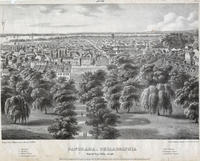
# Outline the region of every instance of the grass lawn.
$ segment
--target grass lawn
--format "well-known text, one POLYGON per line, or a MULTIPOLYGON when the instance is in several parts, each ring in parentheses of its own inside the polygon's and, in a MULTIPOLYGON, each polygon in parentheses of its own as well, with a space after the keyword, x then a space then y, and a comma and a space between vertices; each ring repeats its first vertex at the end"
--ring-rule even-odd
MULTIPOLYGON (((120 124, 116 127, 119 131, 121 136, 117 139, 198 139, 198 124, 195 124, 194 122, 187 119, 182 115, 182 111, 179 109, 174 110, 174 114, 169 117, 165 116, 161 116, 151 115, 147 113, 139 111, 137 108, 133 110, 129 113, 122 112, 118 115, 120 115, 120 124)), ((49 134, 47 129, 49 125, 53 123, 53 121, 57 116, 50 113, 45 115, 39 111, 32 111, 30 118, 26 125, 15 124, 11 124, 3 114, 2 117, 2 138, 5 139, 53 139, 51 135, 49 134)), ((85 106, 77 102, 76 108, 78 124, 81 128, 79 134, 74 138, 79 139, 90 139, 93 137, 89 133, 90 127, 84 124, 86 119, 85 112, 85 106)))

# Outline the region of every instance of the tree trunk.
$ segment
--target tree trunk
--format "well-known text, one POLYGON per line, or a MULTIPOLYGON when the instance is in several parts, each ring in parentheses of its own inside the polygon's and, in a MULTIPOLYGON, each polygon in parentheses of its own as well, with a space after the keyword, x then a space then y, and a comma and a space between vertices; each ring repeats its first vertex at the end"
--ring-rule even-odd
POLYGON ((97 124, 97 129, 95 139, 98 139, 99 133, 98 125, 97 124))
POLYGON ((118 108, 116 108, 116 113, 119 113, 118 108))
POLYGON ((127 113, 130 113, 130 108, 128 108, 127 111, 127 113))
POLYGON ((200 118, 196 117, 195 122, 196 123, 200 122, 197 120, 200 118))
POLYGON ((45 106, 45 114, 47 114, 47 110, 45 106))

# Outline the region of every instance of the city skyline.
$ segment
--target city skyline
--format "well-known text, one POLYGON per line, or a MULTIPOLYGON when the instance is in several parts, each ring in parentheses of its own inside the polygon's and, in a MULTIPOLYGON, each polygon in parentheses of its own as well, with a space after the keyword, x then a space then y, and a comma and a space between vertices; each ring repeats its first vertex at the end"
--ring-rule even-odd
MULTIPOLYGON (((198 4, 148 4, 131 4, 84 4, 80 5, 74 4, 67 5, 0 5, 2 11, 0 14, 1 22, 5 21, 4 33, 28 33, 75 33, 79 33, 84 32, 89 33, 96 32, 133 32, 156 31, 171 31, 192 30, 198 28, 198 4)), ((1 34, 2 32, 2 24, 1 26, 1 34)))

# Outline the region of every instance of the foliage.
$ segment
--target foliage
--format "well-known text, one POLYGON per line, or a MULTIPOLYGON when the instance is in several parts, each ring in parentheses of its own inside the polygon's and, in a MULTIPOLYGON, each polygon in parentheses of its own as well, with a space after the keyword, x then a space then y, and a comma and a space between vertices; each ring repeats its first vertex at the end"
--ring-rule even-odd
MULTIPOLYGON (((106 78, 106 74, 105 71, 101 70, 97 70, 97 71, 93 73, 91 72, 87 72, 82 75, 82 77, 81 81, 79 85, 79 91, 80 101, 84 103, 85 103, 94 97, 94 95, 92 91, 99 90, 96 88, 100 88, 97 86, 101 86, 103 82, 104 82, 106 78)), ((96 94, 98 93, 93 92, 96 94)))
POLYGON ((46 90, 42 88, 36 88, 32 91, 31 96, 33 100, 33 101, 32 105, 34 109, 39 109, 40 111, 44 111, 46 115, 47 111, 47 108, 50 108, 52 105, 52 97, 47 90, 46 90))
POLYGON ((77 125, 77 121, 75 117, 76 115, 75 108, 74 104, 77 99, 77 91, 75 87, 75 84, 73 80, 68 80, 70 81, 60 84, 61 83, 55 84, 55 88, 53 88, 54 93, 53 98, 56 104, 56 107, 54 108, 54 112, 60 116, 60 117, 56 119, 54 123, 48 127, 48 130, 50 134, 54 137, 58 139, 73 139, 76 134, 77 136, 79 129, 79 128, 77 125))
POLYGON ((177 90, 176 93, 176 103, 182 105, 183 108, 185 109, 185 113, 187 117, 198 122, 199 115, 198 110, 199 112, 199 86, 198 79, 199 78, 193 77, 188 80, 190 81, 185 82, 183 88, 177 90))
POLYGON ((145 110, 150 112, 152 114, 156 114, 160 115, 160 111, 162 111, 164 116, 167 112, 171 115, 172 113, 172 108, 171 99, 174 94, 173 90, 172 90, 168 84, 163 84, 159 83, 157 86, 153 85, 151 85, 147 88, 144 89, 141 95, 140 102, 141 100, 141 105, 145 110))
POLYGON ((8 86, 1 86, 1 112, 4 113, 5 113, 5 103, 8 98, 12 97, 15 93, 12 88, 11 88, 8 86))
POLYGON ((111 109, 116 110, 117 114, 120 108, 120 102, 119 100, 121 96, 122 84, 117 80, 118 78, 117 74, 115 72, 108 74, 108 77, 105 82, 105 91, 106 95, 105 96, 108 102, 108 107, 111 109))
POLYGON ((99 97, 94 97, 91 101, 87 103, 87 115, 88 119, 86 122, 87 125, 92 126, 92 130, 90 130, 90 133, 97 139, 114 139, 118 137, 119 135, 119 131, 112 127, 117 125, 115 124, 118 123, 118 118, 120 117, 112 113, 111 112, 107 107, 107 103, 104 98, 101 97, 103 96, 97 96, 99 97))
POLYGON ((121 53, 121 54, 115 56, 111 65, 107 67, 109 71, 107 78, 105 82, 105 89, 104 87, 105 92, 105 96, 108 102, 108 107, 111 109, 116 110, 117 114, 119 111, 120 107, 127 110, 129 112, 131 107, 133 106, 133 101, 138 101, 139 97, 137 94, 139 86, 134 83, 134 80, 138 74, 139 70, 139 67, 135 65, 133 60, 130 56, 130 55, 125 53, 121 53), (131 85, 130 81, 131 82, 133 83, 131 85))
POLYGON ((149 85, 155 85, 159 83, 167 83, 169 81, 170 77, 170 75, 169 74, 172 69, 172 66, 159 67, 154 65, 155 64, 146 64, 148 65, 144 65, 141 69, 142 74, 142 78, 147 81, 149 85))
POLYGON ((138 102, 139 100, 138 88, 140 87, 139 84, 139 83, 133 81, 135 80, 128 79, 130 80, 126 82, 122 91, 122 93, 120 99, 122 109, 124 109, 128 111, 126 112, 130 112, 130 110, 133 106, 133 102, 135 101, 138 102))
POLYGON ((40 98, 36 98, 34 102, 33 101, 32 105, 34 109, 39 109, 41 111, 45 111, 45 115, 47 112, 47 108, 51 107, 52 106, 51 101, 51 99, 46 97, 38 97, 40 98))
POLYGON ((60 103, 67 102, 74 103, 77 99, 77 91, 75 87, 75 84, 73 80, 70 80, 70 81, 60 85, 57 90, 55 94, 54 92, 53 99, 54 99, 56 103, 60 103))
POLYGON ((199 113, 199 103, 195 102, 194 102, 190 104, 189 107, 184 110, 184 114, 186 115, 186 118, 188 118, 192 120, 195 120, 196 123, 198 123, 199 113))
POLYGON ((170 81, 169 79, 171 86, 175 89, 179 89, 183 87, 184 86, 184 82, 188 81, 190 77, 186 72, 182 71, 180 71, 174 70, 170 72, 170 81))
POLYGON ((16 123, 18 121, 21 123, 26 123, 26 121, 30 114, 30 110, 28 105, 24 98, 22 96, 18 95, 14 96, 11 96, 13 97, 7 99, 5 103, 5 113, 7 116, 7 117, 11 119, 13 123, 16 123))
POLYGON ((73 117, 59 117, 61 118, 57 118, 54 123, 50 126, 48 128, 49 133, 55 138, 58 139, 73 139, 75 135, 79 134, 77 132, 79 129, 78 125, 77 127, 77 122, 75 118, 73 117))
POLYGON ((52 80, 56 78, 56 74, 55 71, 51 70, 49 71, 48 71, 45 73, 46 77, 50 80, 52 80))
POLYGON ((124 63, 126 64, 122 64, 119 69, 119 73, 118 74, 119 80, 123 82, 128 80, 128 79, 136 77, 136 76, 138 73, 138 67, 130 63, 124 63))
POLYGON ((80 90, 79 96, 80 94, 80 100, 87 105, 86 112, 87 119, 86 124, 90 126, 92 126, 92 128, 89 132, 97 139, 102 139, 100 138, 107 139, 113 139, 118 137, 119 136, 119 132, 112 126, 115 126, 118 121, 118 116, 114 114, 112 114, 110 110, 107 107, 107 103, 103 96, 103 90, 102 92, 103 87, 103 83, 104 83, 106 78, 106 74, 103 70, 99 70, 93 73, 91 72, 84 73, 82 76, 82 80, 79 86, 80 90))
POLYGON ((166 35, 165 35, 162 40, 163 44, 170 48, 170 49, 175 48, 183 48, 187 45, 185 44, 192 44, 194 42, 194 38, 192 34, 186 33, 185 34, 181 33, 171 33, 166 35))
POLYGON ((140 97, 141 106, 143 107, 145 111, 148 111, 149 109, 149 97, 150 93, 149 88, 145 88, 142 93, 140 97))
POLYGON ((33 100, 31 96, 32 88, 32 86, 31 88, 29 82, 25 80, 25 81, 18 82, 16 86, 16 90, 18 93, 19 94, 22 96, 23 96, 27 103, 31 104, 33 100))
POLYGON ((28 79, 30 80, 30 84, 32 88, 36 88, 40 86, 40 82, 43 77, 41 72, 38 72, 36 71, 30 74, 28 79))
POLYGON ((21 81, 23 79, 19 76, 21 75, 11 75, 10 80, 9 78, 9 83, 12 89, 13 88, 15 91, 16 89, 16 87, 17 83, 21 81))

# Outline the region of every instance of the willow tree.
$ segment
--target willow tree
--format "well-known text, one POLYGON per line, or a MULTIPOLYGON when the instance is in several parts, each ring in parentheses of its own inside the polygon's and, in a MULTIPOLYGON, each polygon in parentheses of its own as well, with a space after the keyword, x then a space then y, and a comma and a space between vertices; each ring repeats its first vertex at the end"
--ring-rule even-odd
POLYGON ((156 86, 155 85, 151 85, 143 90, 142 94, 141 95, 141 104, 144 109, 152 114, 155 114, 160 115, 161 110, 162 112, 162 114, 165 115, 168 113, 170 116, 172 113, 172 109, 171 98, 173 95, 173 90, 166 84, 161 84, 161 83, 156 86))
POLYGON ((33 100, 32 107, 35 109, 39 109, 37 110, 44 111, 46 115, 47 113, 47 109, 52 107, 52 98, 49 92, 46 90, 42 88, 36 88, 32 91, 31 96, 33 100))
POLYGON ((6 100, 14 95, 15 95, 15 93, 13 89, 8 86, 1 86, 1 112, 4 113, 5 113, 5 104, 6 100))
POLYGON ((31 96, 32 88, 27 80, 23 80, 23 81, 18 82, 16 86, 16 90, 18 94, 24 97, 26 101, 29 105, 31 104, 33 100, 31 96))
POLYGON ((18 121, 21 123, 26 123, 26 122, 30 115, 30 109, 27 103, 23 97, 19 95, 15 95, 17 96, 13 96, 7 99, 5 103, 5 113, 9 119, 11 119, 12 122, 15 123, 18 121))

